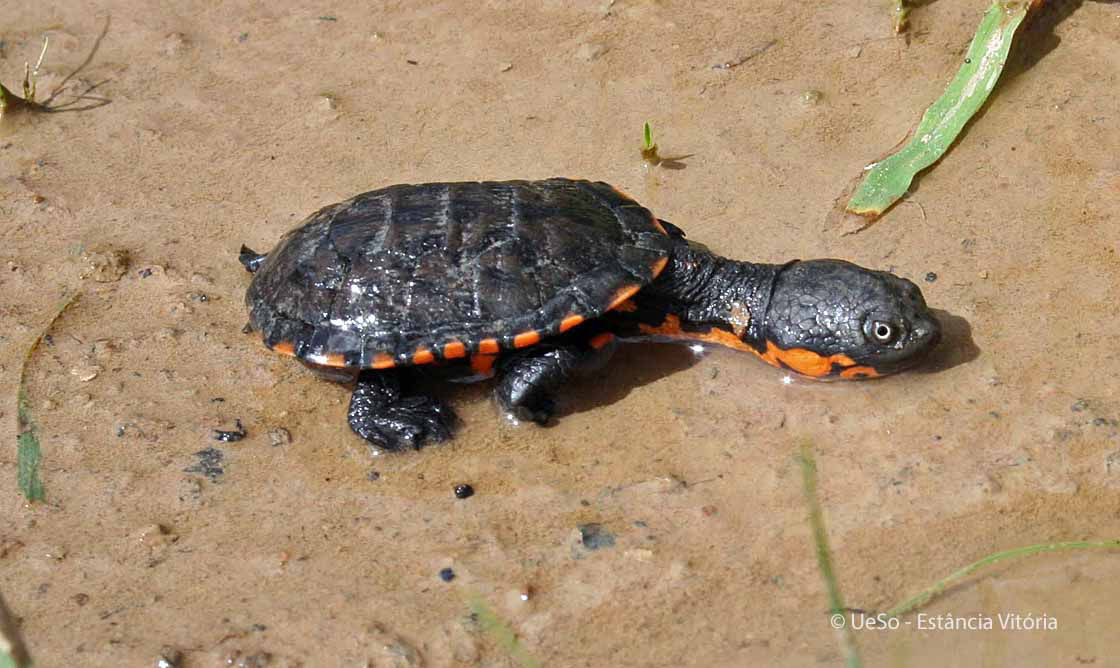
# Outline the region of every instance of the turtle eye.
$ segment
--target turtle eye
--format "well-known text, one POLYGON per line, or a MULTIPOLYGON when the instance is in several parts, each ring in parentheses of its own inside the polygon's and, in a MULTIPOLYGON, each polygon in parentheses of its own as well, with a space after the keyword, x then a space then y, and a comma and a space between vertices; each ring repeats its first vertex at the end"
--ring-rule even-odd
POLYGON ((885 345, 892 343, 897 337, 899 332, 899 328, 888 322, 877 320, 870 320, 865 327, 865 332, 870 338, 879 343, 885 345))

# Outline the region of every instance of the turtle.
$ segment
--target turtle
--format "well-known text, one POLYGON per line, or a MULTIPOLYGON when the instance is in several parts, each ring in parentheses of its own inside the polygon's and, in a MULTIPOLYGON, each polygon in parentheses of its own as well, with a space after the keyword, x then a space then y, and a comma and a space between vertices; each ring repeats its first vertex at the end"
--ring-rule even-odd
POLYGON ((370 191, 318 210, 285 236, 265 255, 241 246, 239 260, 252 275, 246 294, 250 330, 258 331, 268 349, 293 357, 329 379, 355 384, 347 416, 354 432, 382 450, 419 449, 424 443, 450 439, 457 420, 449 405, 415 388, 416 373, 427 370, 452 381, 473 382, 497 376, 494 393, 500 406, 515 419, 547 424, 555 411, 554 393, 567 379, 599 370, 620 342, 650 340, 722 345, 751 353, 770 364, 815 379, 863 379, 886 376, 919 362, 941 339, 941 327, 913 281, 836 259, 796 260, 780 264, 754 263, 720 257, 606 182, 555 179, 401 184, 370 191))

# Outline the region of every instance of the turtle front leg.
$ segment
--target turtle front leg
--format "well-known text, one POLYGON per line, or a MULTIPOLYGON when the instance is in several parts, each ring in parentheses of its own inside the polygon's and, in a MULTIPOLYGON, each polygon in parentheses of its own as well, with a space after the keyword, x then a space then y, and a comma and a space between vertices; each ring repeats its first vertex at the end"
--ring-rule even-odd
POLYGON ((454 412, 438 399, 424 395, 406 395, 402 392, 400 371, 372 371, 362 373, 358 378, 351 400, 348 413, 349 424, 353 431, 372 444, 387 450, 419 449, 428 441, 443 441, 449 439, 456 420, 454 412))
POLYGON ((583 342, 565 345, 544 345, 531 348, 510 358, 501 365, 501 377, 495 390, 495 396, 501 407, 518 419, 531 421, 544 426, 552 416, 555 408, 552 393, 572 376, 588 374, 604 366, 617 347, 617 340, 613 334, 601 333, 583 342))

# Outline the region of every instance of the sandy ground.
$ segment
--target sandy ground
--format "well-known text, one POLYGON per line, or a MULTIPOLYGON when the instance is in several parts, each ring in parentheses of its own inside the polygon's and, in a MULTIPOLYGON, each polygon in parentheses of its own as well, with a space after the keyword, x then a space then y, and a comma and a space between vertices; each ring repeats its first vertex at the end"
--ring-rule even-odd
MULTIPOLYGON (((14 1, 0 13, 0 80, 15 89, 43 34, 52 35, 40 90, 49 90, 85 58, 110 13, 113 21, 92 62, 75 78, 112 102, 91 111, 12 118, 0 131, 0 382, 8 390, 0 414, 0 586, 42 666, 155 666, 163 646, 182 652, 182 666, 519 666, 648 666, 836 665, 841 663, 810 538, 795 452, 804 438, 814 446, 839 579, 850 607, 881 611, 958 567, 996 551, 1044 541, 1120 538, 1120 413, 1117 299, 1120 184, 1120 5, 1071 2, 1033 27, 990 104, 957 146, 877 227, 845 237, 832 206, 862 166, 900 140, 955 70, 985 5, 977 0, 937 0, 915 10, 910 43, 890 36, 889 2, 759 3, 645 1, 501 3, 378 3, 379 9, 277 2, 103 3, 14 1), (629 346, 600 376, 572 387, 556 427, 515 427, 498 420, 486 386, 445 391, 466 424, 454 442, 405 456, 376 457, 345 426, 346 388, 322 381, 243 334, 246 275, 235 259, 241 242, 262 250, 317 207, 394 182, 547 177, 557 175, 609 180, 724 255, 763 262, 833 255, 914 278, 947 323, 948 340, 926 369, 873 383, 783 385, 782 374, 730 350, 697 358, 679 346, 629 346), (30 364, 30 393, 42 440, 47 504, 25 505, 15 485, 15 391, 23 354, 64 297, 80 293, 30 364), (663 154, 690 154, 681 170, 644 170, 638 152, 642 122, 652 120, 663 154), (490 613, 506 621, 526 653, 519 659, 486 627, 490 613), (240 419, 249 435, 238 443, 211 440, 240 419), (128 252, 128 269, 109 264, 112 250, 128 252), (601 524, 598 548, 578 527, 601 524), (451 494, 464 481, 477 491, 465 501, 451 494), (712 68, 756 54, 735 68, 712 68)), ((1057 629, 953 631, 917 628, 857 632, 869 666, 1117 665, 1120 553, 1058 553, 988 568, 924 609, 929 615, 1052 617, 1057 629)))

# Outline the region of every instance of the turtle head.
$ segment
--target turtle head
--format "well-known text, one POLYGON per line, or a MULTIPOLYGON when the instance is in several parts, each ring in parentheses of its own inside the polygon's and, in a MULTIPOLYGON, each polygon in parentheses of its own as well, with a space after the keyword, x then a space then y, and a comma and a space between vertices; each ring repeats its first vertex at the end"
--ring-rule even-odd
POLYGON ((919 288, 912 282, 887 272, 869 270, 841 260, 811 260, 791 263, 782 268, 775 279, 765 325, 765 350, 762 354, 767 361, 815 378, 863 378, 887 375, 915 364, 941 340, 941 326, 927 306, 919 288))

